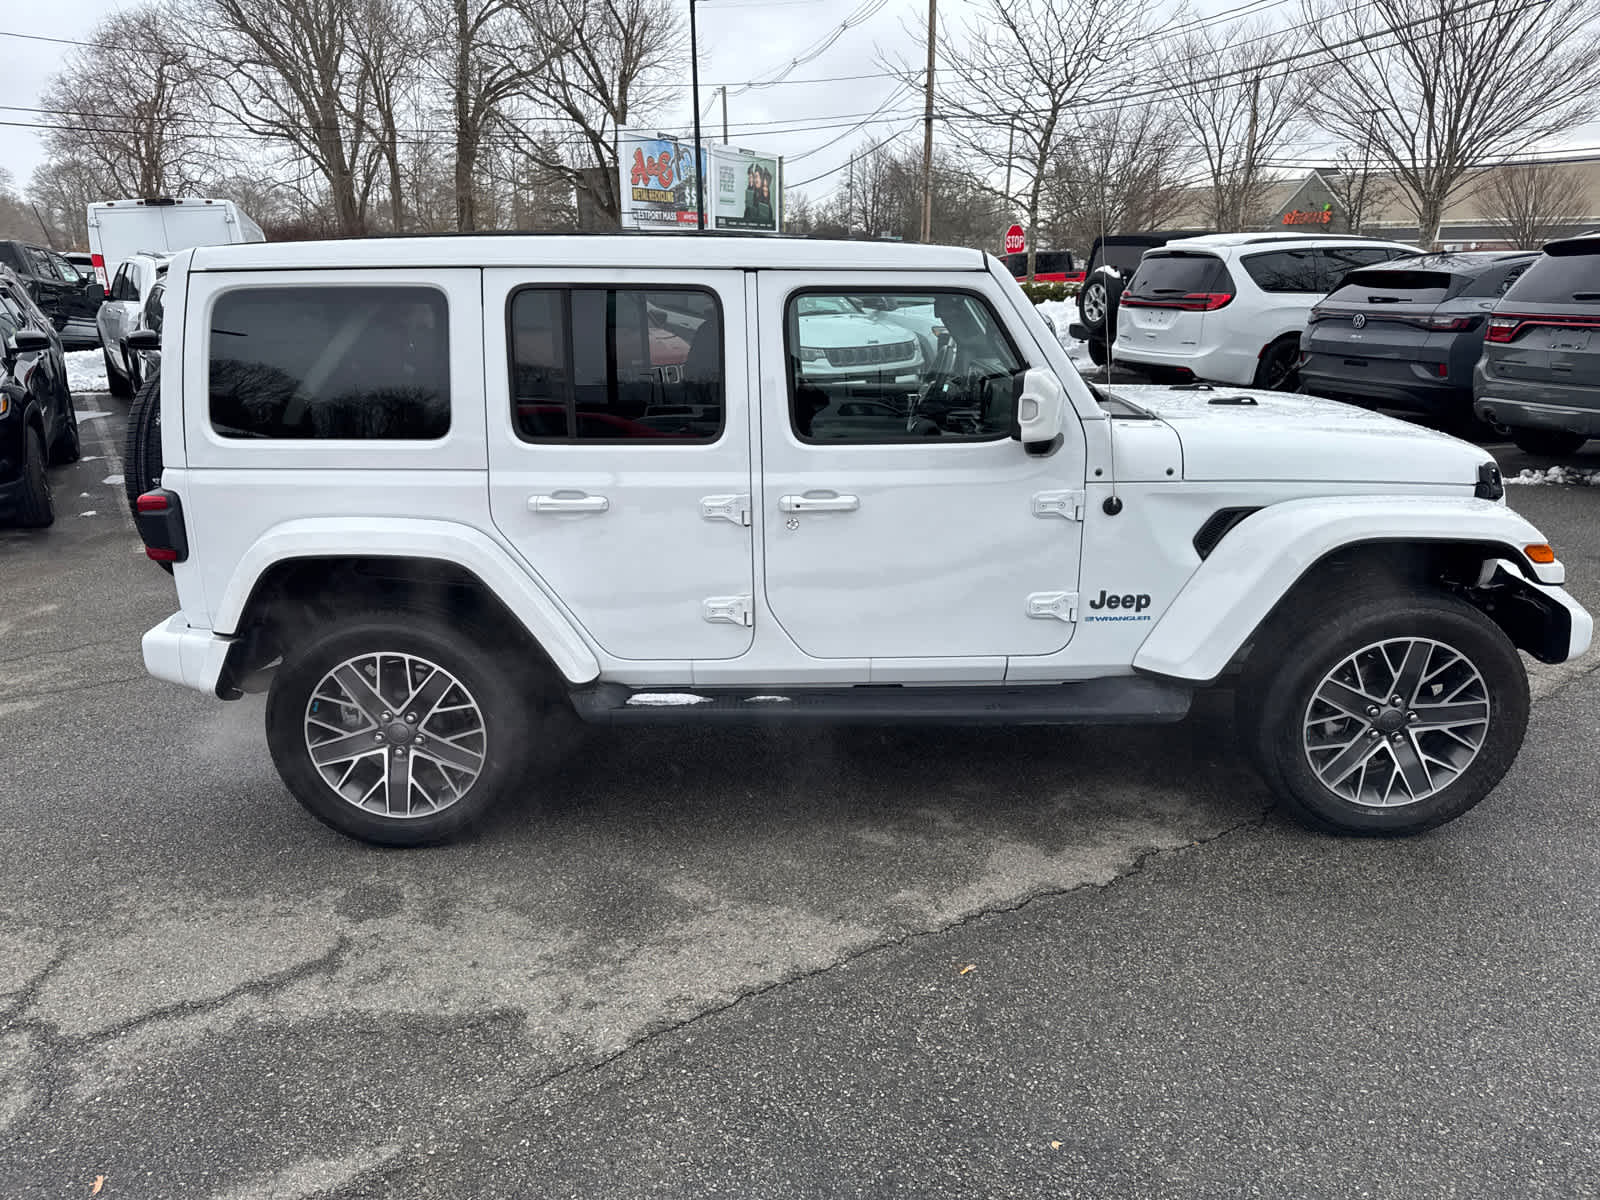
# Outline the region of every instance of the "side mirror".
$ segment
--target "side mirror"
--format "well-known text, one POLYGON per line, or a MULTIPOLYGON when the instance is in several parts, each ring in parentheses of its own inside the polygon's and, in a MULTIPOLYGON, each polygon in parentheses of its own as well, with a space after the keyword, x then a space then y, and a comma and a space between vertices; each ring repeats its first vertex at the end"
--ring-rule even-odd
POLYGON ((126 342, 127 347, 131 350, 143 352, 150 352, 161 351, 161 336, 158 331, 151 329, 138 329, 128 335, 126 342))
POLYGON ((17 353, 31 353, 47 351, 51 344, 51 339, 45 334, 32 329, 24 329, 16 331, 11 340, 11 345, 17 353))
POLYGON ((1047 456, 1059 448, 1063 440, 1063 424, 1066 400, 1065 390, 1055 374, 1046 368, 1032 368, 1024 375, 1021 392, 1017 401, 1018 436, 1028 454, 1036 456, 1047 456))

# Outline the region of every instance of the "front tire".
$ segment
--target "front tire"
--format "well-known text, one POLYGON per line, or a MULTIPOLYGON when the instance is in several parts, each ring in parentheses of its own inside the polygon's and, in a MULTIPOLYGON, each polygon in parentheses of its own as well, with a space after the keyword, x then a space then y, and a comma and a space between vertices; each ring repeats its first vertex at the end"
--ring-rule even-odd
POLYGON ((267 742, 280 775, 298 801, 322 822, 352 837, 376 845, 411 846, 440 842, 460 833, 485 814, 519 776, 534 729, 526 694, 499 658, 482 648, 494 639, 476 639, 430 616, 388 612, 348 617, 288 654, 269 691, 266 715, 267 742))
POLYGON ((78 461, 81 457, 81 444, 78 420, 69 393, 63 399, 64 411, 59 434, 49 451, 49 463, 53 466, 67 465, 78 461))
POLYGON ((108 384, 108 391, 115 397, 126 400, 134 394, 134 390, 128 377, 125 372, 119 370, 114 364, 110 348, 103 348, 103 355, 108 384))
POLYGON ((1296 622, 1295 637, 1269 649, 1260 666, 1246 673, 1244 686, 1251 694, 1240 710, 1254 727, 1243 730, 1258 768, 1288 814, 1312 828, 1362 835, 1405 835, 1437 827, 1471 809, 1501 780, 1521 749, 1530 706, 1527 676, 1517 651, 1503 631, 1481 611, 1454 597, 1419 590, 1367 596, 1341 610, 1321 609, 1314 618, 1296 622))
POLYGON ((1576 454, 1589 439, 1586 434, 1531 428, 1513 428, 1511 432, 1511 439, 1516 446, 1527 454, 1543 457, 1563 457, 1576 454))
POLYGON ((37 428, 30 427, 24 437, 23 486, 16 513, 16 523, 23 528, 43 528, 52 525, 55 519, 52 495, 46 471, 46 454, 43 436, 37 428))

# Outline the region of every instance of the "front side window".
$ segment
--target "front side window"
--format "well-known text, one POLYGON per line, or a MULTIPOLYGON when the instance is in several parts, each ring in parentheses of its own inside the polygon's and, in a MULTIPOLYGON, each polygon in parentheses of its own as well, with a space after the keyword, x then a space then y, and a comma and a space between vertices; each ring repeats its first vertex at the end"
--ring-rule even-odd
POLYGON ((987 303, 973 295, 957 292, 875 293, 805 293, 791 298, 786 309, 786 341, 792 426, 797 436, 808 442, 890 443, 945 439, 992 440, 1012 435, 1016 400, 1025 366, 987 303))
POLYGON ((133 270, 131 263, 124 263, 118 270, 113 281, 110 298, 116 301, 137 300, 137 293, 132 276, 133 270))
POLYGON ((1319 252, 1312 250, 1287 250, 1248 256, 1242 260, 1245 270, 1262 290, 1269 293, 1314 293, 1321 294, 1319 252))
POLYGON ((0 286, 0 338, 8 338, 16 333, 28 323, 25 310, 12 295, 7 287, 0 286))
POLYGON ((213 306, 210 333, 209 398, 212 427, 223 437, 262 439, 438 439, 448 432, 450 421, 448 307, 443 293, 424 286, 291 286, 236 289, 220 295, 213 306))
POLYGON ((527 288, 515 292, 508 312, 514 425, 520 439, 533 442, 571 441, 712 442, 721 436, 724 425, 723 333, 719 305, 713 293, 692 289, 527 288))
POLYGON ((145 327, 159 333, 162 328, 164 300, 163 301, 164 285, 158 284, 152 291, 146 303, 145 312, 145 327))

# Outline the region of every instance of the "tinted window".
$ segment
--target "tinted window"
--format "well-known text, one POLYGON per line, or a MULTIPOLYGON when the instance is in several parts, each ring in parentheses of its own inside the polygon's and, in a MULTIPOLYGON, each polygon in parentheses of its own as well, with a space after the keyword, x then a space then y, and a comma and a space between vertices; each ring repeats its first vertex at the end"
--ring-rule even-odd
POLYGON ((110 299, 118 301, 137 299, 137 295, 132 276, 132 263, 125 263, 117 269, 112 285, 110 299))
POLYGON ((28 252, 32 265, 34 274, 43 279, 53 282, 61 282, 48 254, 44 251, 36 248, 29 247, 28 252))
POLYGON ((1330 298, 1360 303, 1365 302, 1373 295, 1397 297, 1420 302, 1436 303, 1446 298, 1455 278, 1450 272, 1395 269, 1367 269, 1350 274, 1330 298))
POLYGON ((1151 247, 1145 243, 1131 245, 1121 244, 1112 244, 1103 248, 1104 262, 1120 270, 1124 277, 1129 277, 1137 270, 1143 254, 1151 247))
POLYGON ((224 293, 216 301, 211 318, 210 410, 213 427, 225 437, 317 439, 429 439, 443 437, 450 425, 448 314, 445 296, 433 288, 392 286, 246 288, 224 293))
POLYGON ((68 283, 75 286, 81 286, 85 281, 73 264, 60 255, 52 255, 51 260, 57 274, 68 283))
POLYGON ((1326 247, 1316 252, 1320 259, 1321 271, 1318 290, 1326 292, 1331 291, 1339 285, 1349 271, 1365 266, 1389 261, 1405 253, 1392 248, 1365 246, 1326 247))
POLYGON ((1157 298, 1231 290, 1231 281, 1222 260, 1207 254, 1153 251, 1144 257, 1127 289, 1127 295, 1143 298, 1157 298))
POLYGON ((163 300, 164 286, 158 284, 152 291, 146 303, 144 314, 145 327, 159 333, 162 329, 164 298, 163 300))
POLYGON ((716 297, 705 291, 583 288, 565 289, 527 288, 514 294, 509 316, 514 417, 518 435, 527 441, 603 440, 714 441, 724 429, 724 396, 722 324, 716 297))
POLYGON ((884 294, 806 294, 791 299, 786 310, 786 348, 793 429, 802 440, 818 442, 915 442, 930 438, 990 440, 1010 436, 1015 425, 1015 404, 1024 365, 989 307, 978 297, 952 291, 884 294))
POLYGON ((1600 291, 1600 251, 1586 254, 1543 255, 1532 264, 1507 292, 1505 298, 1508 304, 1548 303, 1559 304, 1584 304, 1592 301, 1573 299, 1578 294, 1590 296, 1600 291))
POLYGON ((26 311, 11 294, 8 288, 0 286, 0 337, 9 337, 28 323, 26 311))
POLYGON ((1320 284, 1321 263, 1317 251, 1298 249, 1251 255, 1242 259, 1245 270, 1262 290, 1271 293, 1319 293, 1323 290, 1320 284))

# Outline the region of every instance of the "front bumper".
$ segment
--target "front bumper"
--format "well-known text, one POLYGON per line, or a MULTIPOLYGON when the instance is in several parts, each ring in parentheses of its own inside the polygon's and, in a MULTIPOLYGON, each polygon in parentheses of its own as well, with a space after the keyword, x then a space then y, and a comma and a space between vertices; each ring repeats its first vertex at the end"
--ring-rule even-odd
POLYGON ((227 655, 235 639, 218 635, 209 630, 191 628, 182 613, 177 613, 145 633, 141 642, 146 670, 154 677, 215 696, 227 655))

